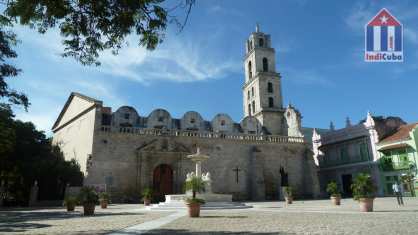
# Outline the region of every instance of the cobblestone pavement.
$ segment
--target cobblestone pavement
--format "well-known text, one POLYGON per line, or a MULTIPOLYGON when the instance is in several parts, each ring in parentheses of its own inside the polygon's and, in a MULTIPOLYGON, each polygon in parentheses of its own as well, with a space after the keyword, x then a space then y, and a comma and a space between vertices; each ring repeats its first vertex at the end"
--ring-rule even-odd
POLYGON ((379 198, 375 200, 375 212, 371 213, 362 213, 358 211, 358 203, 350 199, 342 200, 342 206, 339 207, 331 205, 329 200, 309 201, 297 201, 293 204, 288 206, 281 202, 272 202, 250 203, 256 208, 247 210, 223 211, 203 211, 200 218, 193 218, 183 217, 171 223, 161 227, 157 230, 150 231, 149 234, 216 234, 218 235, 229 234, 325 234, 418 234, 418 199, 406 198, 404 207, 397 207, 395 198, 379 198))
POLYGON ((136 205, 127 204, 123 205, 111 205, 106 209, 101 209, 100 206, 96 206, 95 216, 82 216, 82 207, 77 207, 75 212, 66 212, 65 208, 43 209, 28 209, 0 211, 0 234, 90 234, 104 234, 130 226, 153 220, 170 214, 172 212, 152 212, 143 210, 143 205, 136 205))
MULTIPOLYGON (((350 199, 343 200, 341 206, 334 206, 327 200, 296 201, 291 205, 287 206, 282 202, 262 202, 248 203, 255 207, 251 209, 225 210, 215 210, 201 211, 201 218, 190 218, 185 216, 163 225, 156 229, 147 232, 147 234, 196 234, 201 235, 212 234, 219 235, 242 234, 341 234, 418 234, 418 199, 412 198, 406 198, 404 207, 397 206, 395 198, 377 198, 375 202, 375 213, 360 213, 358 207, 358 203, 350 199)), ((103 234, 115 231, 121 234, 135 234, 123 232, 123 228, 132 227, 147 222, 173 215, 174 211, 145 211, 141 205, 111 205, 109 209, 103 210, 96 206, 96 216, 85 217, 81 215, 82 208, 78 207, 76 212, 68 213, 62 208, 44 209, 29 209, 0 211, 0 234, 103 234)))

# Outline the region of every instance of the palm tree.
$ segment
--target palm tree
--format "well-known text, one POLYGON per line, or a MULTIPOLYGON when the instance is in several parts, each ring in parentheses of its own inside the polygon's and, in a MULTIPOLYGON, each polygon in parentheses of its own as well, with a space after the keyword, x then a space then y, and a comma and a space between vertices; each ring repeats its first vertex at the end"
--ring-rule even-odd
POLYGON ((186 181, 185 186, 185 190, 187 191, 191 190, 192 192, 192 199, 195 200, 196 198, 196 193, 204 192, 205 190, 205 181, 203 181, 201 177, 193 176, 190 180, 186 181))

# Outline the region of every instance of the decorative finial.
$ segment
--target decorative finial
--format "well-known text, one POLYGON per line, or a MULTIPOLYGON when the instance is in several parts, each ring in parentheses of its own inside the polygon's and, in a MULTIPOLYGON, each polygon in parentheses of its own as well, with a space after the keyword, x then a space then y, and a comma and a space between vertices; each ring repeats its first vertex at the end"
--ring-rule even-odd
POLYGON ((259 30, 260 26, 259 28, 259 23, 256 23, 256 31, 257 33, 261 30, 259 30))
POLYGON ((346 127, 350 127, 351 126, 351 122, 349 117, 347 117, 346 120, 346 127))
POLYGON ((329 129, 333 131, 335 130, 335 126, 332 120, 330 123, 329 129))

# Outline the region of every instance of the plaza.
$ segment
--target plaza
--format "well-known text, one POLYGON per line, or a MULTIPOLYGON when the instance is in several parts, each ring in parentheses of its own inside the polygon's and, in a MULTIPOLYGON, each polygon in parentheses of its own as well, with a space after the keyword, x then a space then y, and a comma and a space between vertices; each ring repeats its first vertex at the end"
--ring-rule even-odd
POLYGON ((111 204, 108 209, 101 209, 96 206, 96 212, 94 216, 86 217, 82 215, 82 207, 77 207, 75 212, 66 212, 64 208, 33 208, 11 209, 0 212, 0 233, 5 234, 354 234, 418 234, 418 199, 409 197, 405 198, 405 206, 401 207, 397 206, 395 198, 387 197, 385 198, 376 198, 374 212, 370 213, 362 213, 358 211, 358 203, 351 199, 343 199, 341 206, 333 206, 329 200, 321 200, 295 201, 291 206, 279 201, 247 202, 254 208, 246 209, 224 210, 202 210, 200 218, 188 218, 186 210, 162 210, 157 211, 149 210, 138 204, 111 204))

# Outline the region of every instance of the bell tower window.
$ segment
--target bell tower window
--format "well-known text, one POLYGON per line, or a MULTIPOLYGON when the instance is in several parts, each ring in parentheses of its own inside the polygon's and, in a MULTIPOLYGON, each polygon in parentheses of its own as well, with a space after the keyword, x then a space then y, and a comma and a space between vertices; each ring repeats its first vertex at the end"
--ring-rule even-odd
POLYGON ((252 115, 251 110, 251 104, 248 104, 248 114, 251 116, 252 115))
POLYGON ((274 99, 271 97, 269 97, 269 107, 272 108, 274 107, 274 99))
POLYGON ((253 101, 252 104, 252 113, 255 113, 255 101, 253 101))
POLYGON ((263 38, 260 38, 259 41, 259 45, 260 47, 264 47, 264 42, 263 38))
POLYGON ((273 93, 273 84, 270 82, 268 82, 268 86, 267 90, 269 93, 273 93))
POLYGON ((252 78, 252 64, 250 60, 248 63, 248 68, 249 78, 252 78))
POLYGON ((266 72, 268 71, 268 59, 264 57, 263 60, 263 71, 266 72))

